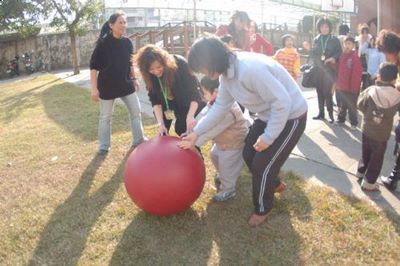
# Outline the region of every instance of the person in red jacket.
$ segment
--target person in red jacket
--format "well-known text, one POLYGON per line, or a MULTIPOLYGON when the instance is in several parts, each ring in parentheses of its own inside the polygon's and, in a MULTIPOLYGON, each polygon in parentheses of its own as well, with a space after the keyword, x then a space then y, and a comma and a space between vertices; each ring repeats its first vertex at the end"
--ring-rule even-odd
POLYGON ((339 62, 338 74, 337 81, 337 90, 339 101, 339 112, 337 120, 337 124, 342 124, 346 121, 347 109, 349 112, 349 117, 351 125, 351 130, 356 130, 358 122, 357 115, 357 99, 360 91, 362 72, 362 64, 360 59, 357 54, 354 50, 356 43, 355 39, 352 37, 346 37, 344 45, 344 51, 340 57, 339 62))
POLYGON ((250 51, 258 53, 262 53, 268 56, 272 56, 273 54, 273 48, 272 44, 268 41, 260 34, 258 32, 257 24, 253 21, 251 21, 250 26, 250 51))
POLYGON ((231 17, 231 21, 229 25, 221 25, 214 34, 217 36, 222 37, 228 34, 232 36, 233 40, 234 47, 240 49, 244 51, 250 51, 250 35, 249 33, 250 19, 247 13, 243 11, 236 11, 231 17))

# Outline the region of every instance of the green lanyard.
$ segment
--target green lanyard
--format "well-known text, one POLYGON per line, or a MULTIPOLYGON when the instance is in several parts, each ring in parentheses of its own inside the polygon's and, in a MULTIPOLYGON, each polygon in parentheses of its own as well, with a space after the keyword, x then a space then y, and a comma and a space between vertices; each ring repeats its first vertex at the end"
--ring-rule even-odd
POLYGON ((160 78, 158 78, 158 80, 161 90, 163 96, 167 109, 168 110, 169 110, 169 106, 167 96, 168 93, 166 88, 164 87, 163 83, 162 83, 160 78))
POLYGON ((329 34, 325 42, 323 42, 323 38, 324 39, 321 35, 320 43, 321 41, 322 55, 325 55, 325 51, 328 43, 330 39, 330 35, 329 34))

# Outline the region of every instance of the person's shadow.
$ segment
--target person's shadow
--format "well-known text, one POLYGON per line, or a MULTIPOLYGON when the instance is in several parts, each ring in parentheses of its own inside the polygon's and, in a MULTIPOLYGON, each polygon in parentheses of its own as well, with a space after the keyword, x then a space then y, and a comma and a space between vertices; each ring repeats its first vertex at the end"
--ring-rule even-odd
POLYGON ((249 172, 245 170, 242 173, 237 186, 237 197, 227 202, 221 203, 210 202, 207 208, 207 223, 212 238, 218 248, 220 260, 218 265, 298 265, 304 263, 301 253, 303 242, 302 238, 293 226, 293 219, 306 221, 311 214, 312 208, 308 198, 301 187, 303 182, 291 173, 282 173, 282 180, 286 182, 288 186, 284 193, 275 195, 274 207, 270 216, 266 222, 255 228, 251 228, 247 223, 247 219, 253 211, 251 177, 249 172))
POLYGON ((292 153, 296 156, 291 156, 287 161, 290 169, 296 169, 296 173, 307 179, 314 177, 322 183, 341 191, 346 194, 352 194, 352 183, 348 179, 345 173, 341 168, 341 166, 337 165, 323 149, 309 137, 304 133, 297 145, 297 147, 303 155, 292 153), (323 167, 320 167, 322 163, 323 167))
POLYGON ((212 249, 212 240, 210 237, 209 230, 202 216, 197 214, 194 210, 191 209, 171 217, 157 217, 140 211, 126 229, 113 254, 109 265, 207 265, 208 260, 212 249))
MULTIPOLYGON (((41 95, 43 105, 47 116, 68 132, 73 134, 85 141, 95 141, 97 137, 99 109, 98 104, 91 101, 88 92, 79 87, 68 83, 64 83, 54 85, 45 90, 41 95), (88 123, 88 121, 96 121, 96 123, 88 123)), ((126 107, 120 108, 115 103, 115 107, 112 120, 112 134, 123 131, 129 128, 128 116, 126 107)))
POLYGON ((55 210, 42 232, 38 243, 28 264, 29 265, 63 265, 67 262, 68 265, 76 265, 85 246, 88 236, 97 220, 102 213, 104 209, 113 199, 114 194, 120 185, 123 168, 129 153, 127 153, 113 176, 106 182, 93 194, 88 194, 98 170, 104 160, 104 156, 95 156, 82 174, 79 183, 68 198, 60 205, 55 210))

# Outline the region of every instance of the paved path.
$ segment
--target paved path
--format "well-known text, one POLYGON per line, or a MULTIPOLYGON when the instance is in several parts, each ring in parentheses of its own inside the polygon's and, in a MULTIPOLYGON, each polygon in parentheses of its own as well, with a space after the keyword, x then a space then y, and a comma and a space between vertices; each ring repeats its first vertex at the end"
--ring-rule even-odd
MULTIPOLYGON (((284 170, 292 170, 304 178, 332 188, 346 195, 354 196, 368 201, 377 206, 400 214, 400 187, 393 194, 387 190, 382 186, 380 192, 372 192, 366 193, 361 190, 356 178, 354 175, 361 152, 361 130, 351 131, 348 124, 344 126, 332 125, 325 121, 313 121, 311 117, 317 114, 317 100, 315 90, 303 90, 309 105, 308 120, 306 130, 304 135, 288 160, 284 166, 284 170)), ((84 88, 90 88, 89 73, 89 69, 83 69, 80 75, 72 76, 72 71, 62 71, 54 73, 59 77, 84 88)), ((392 153, 394 142, 392 137, 388 144, 385 160, 381 174, 389 174, 395 159, 392 153)), ((152 110, 145 90, 142 83, 141 89, 138 94, 142 105, 143 112, 152 116, 152 110)))

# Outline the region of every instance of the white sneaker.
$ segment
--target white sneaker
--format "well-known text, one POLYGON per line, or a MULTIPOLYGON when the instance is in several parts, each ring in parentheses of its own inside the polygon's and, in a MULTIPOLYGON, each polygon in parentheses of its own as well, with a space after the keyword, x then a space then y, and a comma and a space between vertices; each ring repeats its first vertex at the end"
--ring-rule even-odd
POLYGON ((221 191, 219 192, 213 197, 214 201, 221 202, 225 201, 235 196, 236 195, 236 191, 234 190, 230 191, 221 191))
POLYGON ((379 185, 376 183, 372 184, 368 183, 364 178, 361 184, 361 188, 366 191, 379 191, 379 185))

